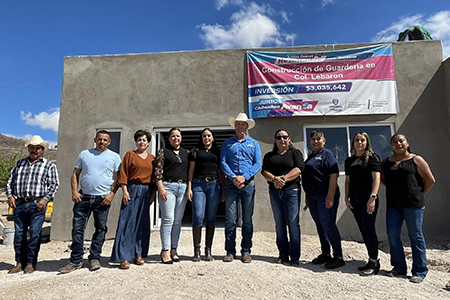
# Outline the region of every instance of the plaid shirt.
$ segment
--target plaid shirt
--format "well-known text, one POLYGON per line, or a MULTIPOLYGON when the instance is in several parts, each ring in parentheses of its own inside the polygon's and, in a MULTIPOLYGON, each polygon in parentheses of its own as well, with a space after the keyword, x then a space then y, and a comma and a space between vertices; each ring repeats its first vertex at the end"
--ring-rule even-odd
POLYGON ((42 158, 32 164, 30 163, 29 158, 25 158, 18 161, 12 169, 6 186, 6 192, 8 198, 12 196, 16 198, 35 197, 42 197, 48 201, 53 199, 59 185, 59 180, 56 165, 44 158, 42 158))

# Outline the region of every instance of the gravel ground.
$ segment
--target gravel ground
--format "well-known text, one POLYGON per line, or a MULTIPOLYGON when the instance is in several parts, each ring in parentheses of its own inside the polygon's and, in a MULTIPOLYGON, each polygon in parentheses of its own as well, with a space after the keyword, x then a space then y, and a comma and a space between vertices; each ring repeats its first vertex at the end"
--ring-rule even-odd
MULTIPOLYGON (((383 299, 450 299, 450 291, 443 288, 450 278, 450 241, 437 241, 429 243, 428 254, 430 273, 422 284, 413 284, 406 279, 383 276, 383 270, 378 276, 360 277, 356 268, 366 262, 366 251, 363 244, 352 241, 343 241, 345 266, 336 270, 325 270, 323 266, 311 265, 311 260, 320 252, 318 238, 314 236, 302 236, 302 260, 300 266, 295 267, 273 263, 278 253, 275 244, 275 233, 259 232, 254 233, 252 253, 253 262, 245 265, 238 260, 225 264, 221 260, 224 255, 224 235, 223 230, 217 230, 213 252, 216 259, 212 262, 191 262, 191 256, 193 251, 191 230, 182 231, 179 250, 181 262, 170 265, 162 265, 159 260, 160 243, 158 231, 152 232, 150 254, 143 266, 131 265, 130 270, 122 270, 108 263, 113 241, 106 241, 102 261, 102 269, 92 272, 85 268, 63 275, 58 275, 57 269, 66 265, 70 254, 68 242, 50 242, 42 245, 37 271, 32 274, 18 274, 8 275, 6 271, 14 266, 14 251, 12 247, 0 245, 0 281, 2 285, 0 292, 0 299, 181 299, 383 299)), ((380 257, 382 269, 386 270, 390 269, 386 243, 381 243, 380 257)), ((411 267, 411 248, 406 248, 409 267, 411 267)))

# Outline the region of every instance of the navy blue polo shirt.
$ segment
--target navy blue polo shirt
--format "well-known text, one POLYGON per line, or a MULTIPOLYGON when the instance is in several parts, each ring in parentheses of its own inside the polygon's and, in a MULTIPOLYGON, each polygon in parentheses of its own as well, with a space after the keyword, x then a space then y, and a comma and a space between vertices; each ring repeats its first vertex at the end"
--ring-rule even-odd
POLYGON ((328 192, 330 174, 339 173, 338 163, 332 152, 325 148, 323 148, 316 153, 310 154, 306 160, 304 170, 302 174, 302 184, 306 194, 312 196, 317 196, 326 195, 328 192))

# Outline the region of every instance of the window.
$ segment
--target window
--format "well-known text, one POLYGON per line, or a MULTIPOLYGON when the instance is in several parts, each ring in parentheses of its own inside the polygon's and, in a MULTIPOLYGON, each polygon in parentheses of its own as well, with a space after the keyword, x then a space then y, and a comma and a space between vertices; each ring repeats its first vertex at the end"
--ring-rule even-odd
POLYGON ((333 152, 338 162, 340 172, 344 172, 344 165, 345 159, 351 155, 351 142, 355 134, 360 131, 364 131, 369 135, 374 152, 378 154, 382 158, 387 157, 391 151, 390 142, 389 144, 390 138, 393 133, 393 126, 389 124, 385 125, 353 125, 349 126, 345 125, 339 126, 306 126, 304 130, 305 152, 308 155, 313 152, 309 141, 310 133, 315 130, 319 130, 324 133, 326 140, 326 145, 325 147, 333 152))

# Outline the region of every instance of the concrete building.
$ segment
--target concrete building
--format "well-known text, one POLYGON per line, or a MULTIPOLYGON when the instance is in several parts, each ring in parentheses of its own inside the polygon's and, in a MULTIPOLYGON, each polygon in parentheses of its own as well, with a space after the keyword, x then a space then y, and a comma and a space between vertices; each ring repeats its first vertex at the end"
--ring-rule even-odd
MULTIPOLYGON (((93 137, 98 129, 107 129, 113 133, 113 149, 123 156, 129 150, 134 148, 133 133, 138 129, 148 129, 153 135, 150 151, 154 154, 164 140, 163 135, 173 126, 179 127, 191 136, 206 126, 221 133, 224 139, 234 131, 228 124, 228 118, 242 111, 248 112, 246 68, 246 49, 184 52, 70 57, 65 58, 60 114, 57 161, 61 184, 55 200, 51 238, 55 240, 71 240, 72 208, 70 179, 77 156, 81 150, 94 147, 93 137)), ((347 132, 359 127, 381 129, 388 137, 394 132, 401 132, 407 135, 414 153, 420 154, 428 161, 437 180, 435 187, 426 197, 427 205, 424 223, 425 236, 430 238, 447 237, 450 226, 450 213, 446 199, 450 192, 450 185, 446 184, 447 172, 450 168, 450 160, 445 158, 445 151, 450 148, 450 106, 450 59, 443 62, 441 41, 393 42, 393 48, 399 104, 399 114, 379 115, 282 117, 257 119, 255 128, 249 131, 250 135, 260 142, 262 153, 269 152, 272 146, 274 132, 279 128, 285 128, 291 133, 294 144, 304 152, 309 139, 306 133, 314 128, 340 128, 347 132)), ((265 180, 259 174, 256 178, 256 189, 254 225, 256 231, 274 231, 274 223, 265 180)), ((338 225, 344 238, 362 240, 352 215, 346 208, 341 197, 338 220, 338 225)), ((372 44, 348 44, 264 49, 264 51, 297 52, 326 51, 361 47, 372 44)), ((108 223, 108 238, 114 237, 121 200, 120 191, 113 202, 108 223)), ((381 203, 377 224, 380 238, 385 240, 385 204, 384 189, 380 188, 381 203)), ((315 228, 309 212, 301 212, 302 234, 316 234, 315 228)), ((158 229, 158 208, 152 205, 152 227, 158 229)), ((345 177, 342 172, 338 182, 343 192, 345 177)), ((347 142, 348 137, 346 133, 340 138, 347 142)))

